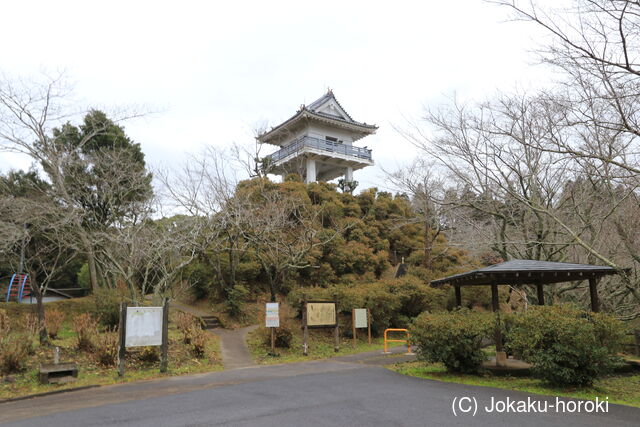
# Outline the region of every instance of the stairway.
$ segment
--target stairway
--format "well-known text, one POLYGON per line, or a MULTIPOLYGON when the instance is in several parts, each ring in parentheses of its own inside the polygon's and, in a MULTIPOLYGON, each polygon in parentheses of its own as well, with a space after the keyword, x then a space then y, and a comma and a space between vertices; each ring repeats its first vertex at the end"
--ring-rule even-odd
POLYGON ((214 316, 200 316, 201 321, 202 325, 202 328, 206 330, 211 329, 219 328, 223 327, 218 317, 214 316))
POLYGON ((9 302, 12 300, 19 302, 25 297, 31 296, 31 288, 29 278, 27 274, 17 273, 12 276, 7 292, 5 301, 9 302))

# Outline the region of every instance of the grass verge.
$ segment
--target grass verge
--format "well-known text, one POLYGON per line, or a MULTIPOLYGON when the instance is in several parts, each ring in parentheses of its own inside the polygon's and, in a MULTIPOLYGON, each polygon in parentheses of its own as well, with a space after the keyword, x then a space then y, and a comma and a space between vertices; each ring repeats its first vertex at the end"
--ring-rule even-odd
POLYGON ((247 343, 251 353, 256 363, 261 364, 271 364, 301 362, 312 360, 324 359, 336 356, 379 350, 383 349, 383 342, 381 338, 376 338, 372 339, 372 344, 368 344, 367 339, 359 339, 354 346, 353 339, 341 337, 338 353, 334 351, 334 339, 331 331, 326 330, 309 330, 309 344, 308 356, 302 355, 302 332, 294 334, 290 348, 276 348, 278 356, 269 355, 270 347, 265 345, 262 340, 260 333, 260 329, 256 329, 247 335, 247 343))
POLYGON ((402 374, 415 377, 440 381, 515 390, 530 393, 544 395, 567 397, 590 400, 595 400, 596 396, 602 399, 608 396, 609 402, 636 407, 640 407, 640 374, 611 375, 600 379, 590 388, 562 388, 547 386, 539 380, 527 377, 496 377, 489 374, 480 376, 450 373, 440 364, 429 364, 422 362, 408 362, 389 366, 387 368, 402 374))

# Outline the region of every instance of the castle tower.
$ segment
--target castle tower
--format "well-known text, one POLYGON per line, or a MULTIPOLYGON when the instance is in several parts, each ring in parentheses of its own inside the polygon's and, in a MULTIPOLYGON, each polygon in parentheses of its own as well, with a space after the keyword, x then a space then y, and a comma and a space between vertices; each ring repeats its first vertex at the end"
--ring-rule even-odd
POLYGON ((257 138, 258 142, 275 145, 282 148, 267 157, 269 172, 285 176, 289 173, 299 173, 306 183, 331 180, 343 175, 346 182, 352 182, 354 171, 374 164, 371 149, 354 146, 353 143, 368 135, 376 133, 377 126, 355 121, 341 106, 330 89, 325 95, 307 106, 302 105, 295 115, 257 138))

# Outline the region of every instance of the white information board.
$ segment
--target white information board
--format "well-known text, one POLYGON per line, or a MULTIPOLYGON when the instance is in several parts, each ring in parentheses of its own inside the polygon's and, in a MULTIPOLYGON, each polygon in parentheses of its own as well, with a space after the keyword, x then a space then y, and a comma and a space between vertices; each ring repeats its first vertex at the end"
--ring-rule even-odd
POLYGON ((354 309, 355 319, 354 318, 355 327, 358 328, 366 328, 368 327, 367 316, 367 309, 354 309))
POLYGON ((163 311, 163 307, 127 307, 125 347, 150 346, 158 346, 162 344, 162 331, 163 311))
POLYGON ((265 319, 266 323, 266 327, 270 327, 275 328, 279 327, 279 303, 266 303, 266 314, 265 319))

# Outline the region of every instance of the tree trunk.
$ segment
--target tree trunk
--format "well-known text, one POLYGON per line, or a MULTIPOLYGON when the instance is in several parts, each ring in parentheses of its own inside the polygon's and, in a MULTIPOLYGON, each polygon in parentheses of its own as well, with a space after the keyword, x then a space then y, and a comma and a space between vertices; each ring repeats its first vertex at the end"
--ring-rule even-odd
POLYGON ((36 299, 36 304, 38 323, 38 331, 39 341, 42 346, 48 343, 48 333, 46 328, 45 315, 45 310, 43 302, 43 290, 41 290, 35 279, 36 275, 29 271, 32 291, 35 295, 36 299))
POLYGON ((268 274, 269 281, 270 301, 272 302, 276 302, 276 281, 278 280, 278 276, 277 272, 273 273, 273 275, 270 271, 268 274))
POLYGON ((91 287, 94 292, 98 290, 99 285, 98 284, 96 263, 95 262, 95 255, 93 245, 84 233, 80 231, 79 236, 82 242, 82 244, 86 253, 89 270, 91 287))
POLYGON ((428 218, 425 218, 424 237, 424 246, 423 263, 423 267, 427 269, 431 269, 431 258, 432 244, 430 236, 430 227, 428 218))

